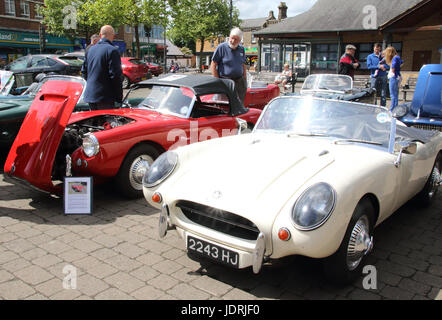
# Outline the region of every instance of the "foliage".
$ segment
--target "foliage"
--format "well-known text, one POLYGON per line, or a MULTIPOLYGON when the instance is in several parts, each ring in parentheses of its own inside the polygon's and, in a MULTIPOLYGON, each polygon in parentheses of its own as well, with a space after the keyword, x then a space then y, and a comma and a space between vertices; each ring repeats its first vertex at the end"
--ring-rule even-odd
MULTIPOLYGON (((169 0, 172 20, 169 34, 172 39, 185 43, 197 39, 201 41, 200 53, 204 52, 204 40, 211 38, 229 34, 230 9, 228 1, 222 0, 169 0)), ((238 10, 233 10, 233 25, 239 25, 238 10)), ((200 59, 200 71, 202 68, 202 59, 200 59)))

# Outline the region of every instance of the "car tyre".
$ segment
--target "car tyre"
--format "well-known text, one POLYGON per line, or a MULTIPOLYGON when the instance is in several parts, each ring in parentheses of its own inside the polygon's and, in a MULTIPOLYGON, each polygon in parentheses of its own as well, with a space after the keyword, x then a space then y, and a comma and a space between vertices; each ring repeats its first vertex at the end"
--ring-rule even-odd
POLYGON ((416 200, 423 206, 428 207, 434 200, 439 188, 441 178, 442 162, 442 154, 440 151, 437 157, 433 167, 430 175, 424 187, 421 191, 416 197, 416 200))
POLYGON ((359 203, 355 209, 352 217, 348 226, 343 240, 337 252, 323 261, 324 272, 329 281, 341 285, 345 285, 354 282, 361 274, 367 255, 373 248, 373 237, 372 237, 374 226, 374 207, 368 199, 364 199, 359 203))
POLYGON ((127 76, 123 76, 123 80, 122 85, 123 89, 128 89, 131 83, 130 82, 129 78, 127 76))
POLYGON ((144 144, 145 145, 138 145, 129 151, 124 160, 116 177, 116 182, 119 190, 126 198, 133 199, 139 198, 143 196, 143 190, 142 181, 144 174, 154 161, 161 153, 153 146, 144 144))

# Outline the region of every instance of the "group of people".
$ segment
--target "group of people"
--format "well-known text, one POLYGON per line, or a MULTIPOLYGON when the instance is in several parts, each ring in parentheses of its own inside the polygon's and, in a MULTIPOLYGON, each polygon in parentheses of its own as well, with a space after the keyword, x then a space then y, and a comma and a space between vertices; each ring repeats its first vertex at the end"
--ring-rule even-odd
MULTIPOLYGON (((373 49, 373 53, 367 57, 367 67, 370 71, 371 87, 380 90, 381 104, 382 106, 386 106, 387 98, 387 82, 389 87, 391 102, 390 110, 394 109, 398 104, 399 98, 399 87, 402 80, 401 73, 401 67, 404 62, 399 56, 395 48, 391 46, 387 47, 383 52, 381 44, 376 43, 373 49)), ((353 45, 347 45, 346 48, 345 53, 341 58, 339 62, 339 74, 349 75, 354 79, 354 71, 360 68, 360 64, 355 57, 356 47, 353 45)))
MULTIPOLYGON (((117 48, 112 44, 115 34, 113 27, 109 25, 101 27, 100 34, 91 36, 91 43, 86 49, 85 58, 81 72, 83 77, 88 83, 84 95, 85 102, 89 103, 91 109, 107 109, 122 101, 123 96, 122 85, 122 72, 120 55, 117 48)), ((240 101, 244 102, 247 90, 247 79, 246 56, 244 47, 240 44, 243 36, 242 31, 238 28, 232 28, 228 41, 220 44, 215 50, 210 67, 212 76, 220 78, 233 79, 235 91, 240 101)), ((377 43, 374 46, 374 52, 367 57, 367 67, 371 72, 371 86, 381 90, 381 105, 386 107, 387 81, 388 77, 391 100, 390 110, 397 106, 401 79, 401 67, 403 63, 394 47, 388 47, 381 53, 381 44, 377 43)), ((355 58, 356 46, 347 44, 345 51, 339 62, 339 69, 338 73, 348 75, 354 78, 354 72, 361 67, 360 62, 355 58)), ((283 72, 275 79, 275 83, 282 83, 284 87, 291 76, 289 65, 285 63, 283 72)))

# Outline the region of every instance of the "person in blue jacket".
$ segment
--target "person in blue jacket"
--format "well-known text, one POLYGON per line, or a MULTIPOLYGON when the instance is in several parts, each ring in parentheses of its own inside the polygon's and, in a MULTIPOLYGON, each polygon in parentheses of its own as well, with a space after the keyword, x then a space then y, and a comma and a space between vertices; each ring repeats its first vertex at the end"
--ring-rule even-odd
POLYGON ((381 51, 381 44, 377 43, 374 46, 374 52, 367 57, 367 67, 371 73, 371 88, 375 88, 376 90, 380 91, 381 102, 381 106, 386 106, 387 96, 387 88, 388 84, 387 79, 387 73, 389 69, 388 65, 383 58, 381 51))
POLYGON ((84 101, 89 104, 91 110, 99 110, 116 108, 115 103, 121 103, 123 98, 122 79, 122 73, 121 58, 117 47, 114 46, 112 42, 114 40, 115 34, 113 27, 109 25, 104 25, 100 31, 100 39, 98 43, 89 48, 85 55, 85 59, 81 71, 83 77, 87 82, 86 89, 84 93, 84 101))

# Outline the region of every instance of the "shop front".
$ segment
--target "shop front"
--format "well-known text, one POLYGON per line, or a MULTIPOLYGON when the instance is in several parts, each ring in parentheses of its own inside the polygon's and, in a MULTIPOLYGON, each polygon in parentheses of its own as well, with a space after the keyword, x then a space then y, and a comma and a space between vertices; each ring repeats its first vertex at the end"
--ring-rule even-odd
MULTIPOLYGON (((40 38, 38 33, 13 31, 7 30, 0 30, 0 65, 4 65, 7 64, 21 56, 29 54, 36 54, 40 53, 40 38)), ((46 34, 45 37, 46 41, 44 53, 57 53, 70 52, 75 50, 75 48, 80 48, 81 45, 79 40, 72 41, 66 38, 53 36, 46 34)))
POLYGON ((311 57, 311 43, 303 42, 288 42, 271 41, 267 42, 260 42, 261 53, 260 58, 260 68, 262 71, 277 72, 281 72, 285 63, 289 64, 291 70, 293 70, 298 73, 298 76, 303 77, 310 73, 311 57))

